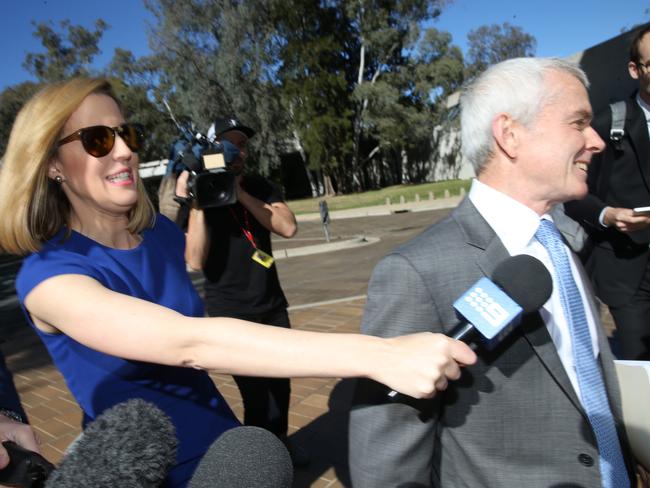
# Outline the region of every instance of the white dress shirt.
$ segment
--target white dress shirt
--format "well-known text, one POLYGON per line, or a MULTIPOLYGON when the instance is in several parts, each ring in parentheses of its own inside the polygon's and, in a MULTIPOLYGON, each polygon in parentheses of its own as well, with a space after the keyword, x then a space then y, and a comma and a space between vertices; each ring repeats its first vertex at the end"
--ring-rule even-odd
MULTIPOLYGON (((527 254, 540 260, 550 272, 553 280, 553 289, 551 297, 539 310, 559 355, 560 359, 579 398, 580 394, 572 350, 572 340, 568 323, 562 308, 558 280, 548 252, 535 237, 541 218, 536 212, 521 203, 475 179, 468 194, 471 201, 502 242, 510 255, 527 254)), ((565 244, 565 246, 570 257, 571 270, 584 304, 594 353, 597 358, 599 352, 596 328, 596 320, 586 297, 585 289, 580 272, 578 271, 577 258, 565 244)), ((549 215, 545 214, 543 218, 552 219, 549 215)))
POLYGON ((650 104, 646 103, 640 96, 637 92, 636 100, 639 105, 641 108, 644 114, 647 124, 648 131, 650 137, 650 104))

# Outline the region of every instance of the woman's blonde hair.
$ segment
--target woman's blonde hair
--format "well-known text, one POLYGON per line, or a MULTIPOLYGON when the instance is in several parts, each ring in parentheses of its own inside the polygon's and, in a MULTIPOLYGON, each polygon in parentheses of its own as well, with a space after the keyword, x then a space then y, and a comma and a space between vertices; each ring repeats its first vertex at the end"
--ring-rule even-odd
MULTIPOLYGON (((104 94, 114 99, 121 109, 120 103, 107 79, 74 78, 67 81, 45 87, 32 97, 19 112, 13 125, 0 173, 0 248, 9 253, 22 255, 39 250, 43 243, 51 238, 64 226, 69 226, 71 206, 59 184, 48 178, 48 164, 57 151, 56 143, 61 137, 64 124, 89 94, 104 94)), ((146 228, 152 226, 155 218, 154 208, 147 195, 142 181, 138 179, 137 187, 138 195, 137 204, 130 210, 128 230, 133 233, 139 233, 146 228)))

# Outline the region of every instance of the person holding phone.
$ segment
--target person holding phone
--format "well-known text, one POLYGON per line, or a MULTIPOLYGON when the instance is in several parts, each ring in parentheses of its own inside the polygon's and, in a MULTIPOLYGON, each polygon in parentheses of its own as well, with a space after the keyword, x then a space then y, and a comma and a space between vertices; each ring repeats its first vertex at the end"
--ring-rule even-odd
POLYGON ((588 171, 589 194, 584 199, 566 203, 565 208, 568 215, 583 224, 590 236, 593 247, 586 255, 586 267, 594 283, 596 294, 609 308, 616 326, 614 351, 620 359, 635 360, 650 360, 650 136, 650 27, 646 26, 638 32, 631 45, 627 72, 638 84, 638 91, 623 103, 625 117, 622 128, 623 135, 612 133, 614 116, 610 106, 596 115, 593 125, 607 145, 605 151, 595 157, 588 171))

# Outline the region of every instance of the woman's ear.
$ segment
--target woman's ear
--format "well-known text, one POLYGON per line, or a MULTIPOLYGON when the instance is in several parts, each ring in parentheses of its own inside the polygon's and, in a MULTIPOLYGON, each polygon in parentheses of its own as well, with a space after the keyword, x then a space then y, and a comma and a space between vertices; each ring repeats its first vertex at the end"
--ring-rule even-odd
POLYGON ((53 180, 55 180, 58 175, 59 178, 63 178, 62 171, 61 173, 60 167, 60 163, 56 157, 52 157, 49 162, 48 165, 48 177, 53 180))
POLYGON ((514 119, 507 113, 500 113, 495 116, 492 123, 492 134, 496 145, 509 159, 513 159, 516 156, 519 143, 518 125, 514 119))

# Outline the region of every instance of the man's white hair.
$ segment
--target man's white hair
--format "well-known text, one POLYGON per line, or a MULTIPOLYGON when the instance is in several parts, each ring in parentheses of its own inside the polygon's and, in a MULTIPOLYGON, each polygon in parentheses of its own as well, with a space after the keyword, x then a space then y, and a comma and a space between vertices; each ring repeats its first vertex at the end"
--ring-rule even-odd
POLYGON ((576 64, 559 58, 535 58, 530 57, 510 59, 491 66, 468 85, 461 95, 461 134, 463 155, 473 166, 477 176, 493 153, 494 143, 492 132, 492 123, 495 116, 500 113, 508 113, 512 118, 525 125, 530 126, 553 95, 546 82, 547 73, 555 71, 566 73, 576 78, 588 89, 589 83, 584 71, 576 64))

